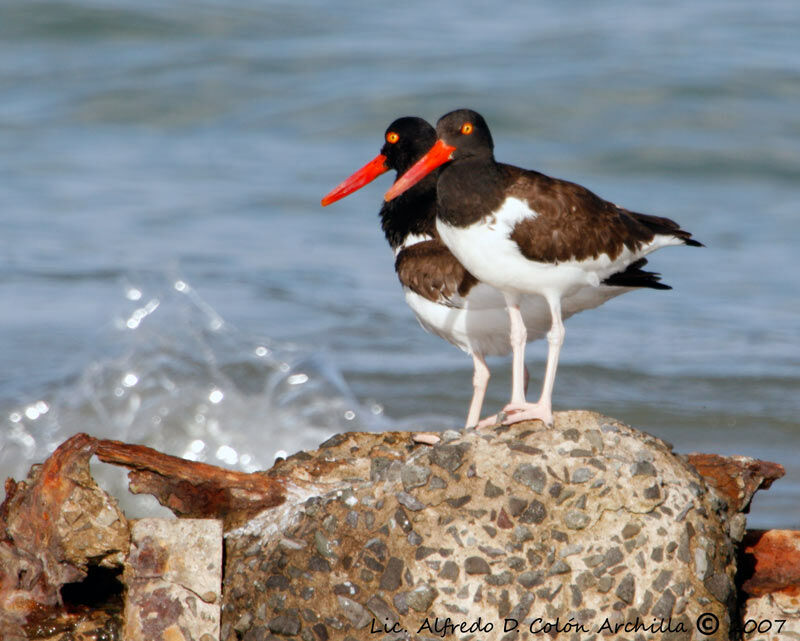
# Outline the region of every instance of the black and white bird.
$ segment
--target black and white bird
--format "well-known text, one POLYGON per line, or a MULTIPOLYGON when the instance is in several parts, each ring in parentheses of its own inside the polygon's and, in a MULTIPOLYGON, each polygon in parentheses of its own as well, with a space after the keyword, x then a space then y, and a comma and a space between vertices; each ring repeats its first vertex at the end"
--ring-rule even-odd
MULTIPOLYGON (((476 279, 455 257, 441 239, 436 227, 436 189, 437 173, 433 170, 397 198, 383 204, 380 213, 382 228, 395 256, 395 268, 408 304, 424 329, 447 340, 472 356, 474 368, 472 397, 465 426, 495 423, 495 416, 479 421, 490 373, 485 360, 486 356, 507 354, 511 349, 509 338, 509 317, 504 296, 499 290, 476 279)), ((341 183, 322 199, 322 205, 326 206, 354 192, 389 170, 396 170, 398 177, 415 164, 436 143, 436 131, 424 119, 404 116, 392 122, 385 132, 383 146, 378 156, 341 183)), ((617 275, 618 281, 589 287, 575 288, 562 302, 561 309, 563 318, 595 306, 626 291, 632 286, 642 286, 631 272, 624 276, 617 275)), ((544 337, 551 325, 549 307, 540 296, 521 296, 519 302, 520 319, 525 329, 526 341, 544 337)), ((644 282, 657 282, 655 275, 637 276, 644 282)))
POLYGON ((507 311, 510 344, 513 353, 511 401, 504 409, 507 424, 534 418, 552 426, 552 394, 560 351, 565 333, 562 320, 576 311, 576 296, 581 310, 596 307, 618 293, 635 288, 671 289, 660 282, 659 275, 643 270, 646 254, 669 245, 703 246, 671 219, 632 212, 604 200, 580 185, 495 161, 493 140, 484 118, 473 110, 461 109, 446 114, 437 122, 437 140, 430 150, 393 185, 384 198, 388 204, 438 169, 436 224, 439 239, 474 278, 501 291, 507 311), (523 307, 533 299, 544 305, 546 320, 537 316, 535 327, 550 326, 546 332, 549 348, 541 395, 537 403, 526 402, 524 384, 524 352, 530 331, 523 307))

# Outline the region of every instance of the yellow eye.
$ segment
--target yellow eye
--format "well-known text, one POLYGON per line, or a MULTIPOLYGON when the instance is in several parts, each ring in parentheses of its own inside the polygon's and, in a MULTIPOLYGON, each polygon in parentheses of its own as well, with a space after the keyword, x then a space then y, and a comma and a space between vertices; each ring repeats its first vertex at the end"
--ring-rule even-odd
POLYGON ((386 141, 392 144, 395 144, 399 139, 399 135, 394 132, 390 132, 386 134, 386 141))
POLYGON ((468 135, 472 133, 473 131, 473 126, 472 124, 468 122, 463 124, 460 130, 462 134, 468 135))

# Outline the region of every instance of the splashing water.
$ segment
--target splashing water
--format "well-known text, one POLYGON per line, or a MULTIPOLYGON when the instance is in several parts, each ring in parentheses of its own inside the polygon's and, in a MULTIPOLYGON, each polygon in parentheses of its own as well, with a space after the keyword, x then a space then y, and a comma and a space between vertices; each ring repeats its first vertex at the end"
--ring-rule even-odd
MULTIPOLYGON (((32 401, 7 411, 0 441, 0 473, 20 479, 26 475, 29 462, 41 462, 63 441, 79 431, 93 436, 143 444, 177 456, 247 472, 269 468, 277 456, 314 447, 336 432, 385 429, 387 422, 379 405, 362 408, 329 358, 310 349, 244 335, 228 324, 184 279, 173 279, 169 286, 124 285, 125 307, 114 323, 120 354, 91 362, 82 373, 49 398, 32 401)), ((124 474, 98 462, 95 472, 129 510, 150 512, 154 503, 149 497, 130 499, 124 486, 124 474)))

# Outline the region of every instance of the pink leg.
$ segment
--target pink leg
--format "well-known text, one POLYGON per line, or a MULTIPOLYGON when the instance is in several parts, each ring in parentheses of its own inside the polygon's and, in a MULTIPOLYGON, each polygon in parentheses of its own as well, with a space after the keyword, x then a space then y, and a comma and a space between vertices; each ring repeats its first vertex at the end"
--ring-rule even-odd
MULTIPOLYGON (((528 375, 524 363, 524 351, 527 340, 527 330, 524 324, 519 307, 518 296, 511 294, 504 294, 509 312, 510 328, 510 342, 512 349, 512 403, 525 403, 525 391, 527 387, 528 375)), ((498 424, 498 415, 493 415, 479 422, 477 427, 482 428, 498 424)))
MULTIPOLYGON (((473 362, 474 366, 473 379, 473 394, 469 409, 465 427, 482 427, 497 424, 496 416, 490 417, 480 422, 480 414, 485 396, 485 394, 490 376, 490 372, 483 356, 477 353, 473 353, 473 362)), ((423 444, 434 445, 440 441, 439 437, 433 434, 427 433, 418 433, 412 436, 412 441, 423 444)))
POLYGON ((513 295, 505 294, 509 314, 510 326, 510 340, 512 351, 512 388, 511 403, 525 403, 525 371, 524 356, 527 339, 527 331, 520 310, 518 297, 513 295))
POLYGON ((469 409, 465 427, 470 427, 478 425, 485 394, 490 376, 490 372, 483 356, 477 353, 473 353, 474 372, 473 375, 473 395, 469 409))
MULTIPOLYGON (((515 395, 514 381, 512 377, 512 400, 503 410, 509 415, 504 424, 511 424, 525 420, 539 419, 549 426, 553 425, 552 404, 552 394, 560 351, 564 339, 565 331, 561 317, 560 298, 554 295, 546 297, 551 312, 552 324, 547 336, 549 348, 545 376, 540 398, 537 403, 527 403, 523 396, 520 402, 515 395)), ((523 323, 519 307, 509 302, 509 309, 512 331, 512 350, 514 350, 514 363, 516 367, 518 346, 514 340, 514 329, 515 323, 523 323)), ((521 350, 524 351, 524 343, 521 350)))
POLYGON ((551 417, 550 423, 552 424, 552 395, 561 346, 563 345, 565 334, 565 330, 561 316, 560 298, 555 298, 552 300, 548 300, 552 317, 552 326, 547 336, 549 348, 544 382, 539 404, 545 404, 551 417))
MULTIPOLYGON (((498 414, 494 414, 490 416, 483 419, 478 422, 476 427, 479 429, 489 427, 500 425, 502 423, 501 418, 498 414)), ((527 367, 524 367, 524 389, 526 393, 527 391, 529 380, 529 373, 527 367)))

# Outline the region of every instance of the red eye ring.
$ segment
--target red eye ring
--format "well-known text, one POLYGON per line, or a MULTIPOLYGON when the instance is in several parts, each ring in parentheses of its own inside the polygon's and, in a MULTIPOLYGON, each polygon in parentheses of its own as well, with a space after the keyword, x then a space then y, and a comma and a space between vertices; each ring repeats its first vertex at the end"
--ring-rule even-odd
POLYGON ((472 133, 474 128, 472 124, 468 122, 462 125, 460 130, 462 134, 468 135, 472 133))
POLYGON ((399 135, 394 132, 390 132, 386 134, 386 141, 389 143, 393 144, 397 143, 399 139, 399 135))

